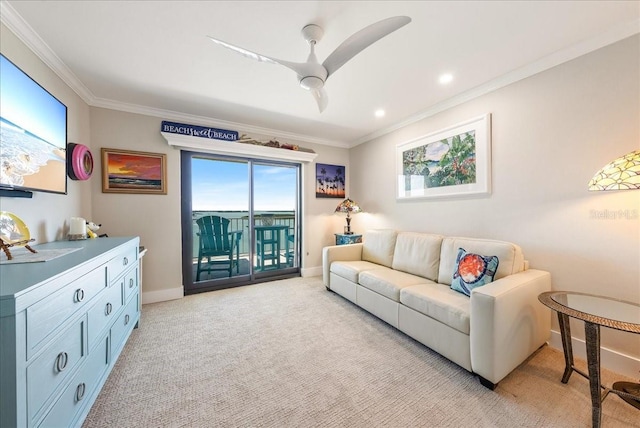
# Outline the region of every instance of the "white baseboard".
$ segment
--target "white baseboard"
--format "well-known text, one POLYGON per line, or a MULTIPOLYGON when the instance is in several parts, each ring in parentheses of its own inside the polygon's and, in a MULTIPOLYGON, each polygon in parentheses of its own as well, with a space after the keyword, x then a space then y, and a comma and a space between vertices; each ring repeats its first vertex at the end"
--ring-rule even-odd
POLYGON ((154 291, 142 292, 142 305, 147 304, 154 303, 171 300, 180 299, 184 297, 184 289, 182 286, 174 288, 154 291))
POLYGON ((315 266, 317 267, 306 268, 302 268, 301 271, 301 276, 304 277, 322 276, 323 272, 322 271, 322 266, 315 266))
MULTIPOLYGON (((640 359, 635 357, 631 356, 609 349, 605 347, 601 347, 601 367, 630 378, 636 380, 640 379, 640 359)), ((586 354, 585 341, 582 339, 578 339, 572 336, 572 344, 574 357, 580 358, 586 361, 586 354)), ((561 334, 557 331, 551 329, 551 337, 549 345, 563 352, 561 334)))

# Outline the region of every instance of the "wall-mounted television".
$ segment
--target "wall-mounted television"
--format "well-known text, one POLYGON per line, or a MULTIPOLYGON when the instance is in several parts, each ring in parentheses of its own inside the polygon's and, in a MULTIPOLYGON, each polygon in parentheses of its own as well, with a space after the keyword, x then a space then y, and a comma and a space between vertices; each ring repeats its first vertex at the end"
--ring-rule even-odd
POLYGON ((39 191, 63 194, 67 194, 67 166, 66 157, 67 135, 67 107, 0 53, 0 190, 39 191))

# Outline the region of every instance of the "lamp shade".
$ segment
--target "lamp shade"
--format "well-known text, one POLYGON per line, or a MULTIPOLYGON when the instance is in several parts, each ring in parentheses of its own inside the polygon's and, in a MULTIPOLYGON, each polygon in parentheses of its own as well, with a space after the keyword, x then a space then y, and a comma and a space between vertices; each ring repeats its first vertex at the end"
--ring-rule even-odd
POLYGON ((605 166, 595 174, 589 183, 589 191, 595 191, 622 190, 640 190, 640 150, 636 150, 613 161, 605 166))
POLYGON ((335 210, 335 212, 339 212, 346 213, 348 214, 346 215, 359 213, 362 211, 358 203, 348 198, 347 198, 339 204, 335 210))

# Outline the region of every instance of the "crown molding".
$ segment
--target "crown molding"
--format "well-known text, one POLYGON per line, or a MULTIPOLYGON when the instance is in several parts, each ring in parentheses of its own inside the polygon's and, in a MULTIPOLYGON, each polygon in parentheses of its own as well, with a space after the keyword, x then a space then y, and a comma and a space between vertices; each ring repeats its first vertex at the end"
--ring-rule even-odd
POLYGON ((344 148, 348 148, 348 144, 344 142, 319 138, 302 134, 293 133, 276 129, 269 128, 250 125, 242 123, 183 113, 175 111, 125 103, 118 101, 100 98, 94 98, 92 106, 95 107, 104 108, 166 119, 174 120, 196 125, 217 127, 236 130, 242 133, 254 133, 276 138, 293 140, 297 141, 344 148))
POLYGON ((195 124, 234 129, 242 131, 328 146, 344 148, 352 148, 412 124, 526 78, 636 34, 640 33, 640 19, 635 19, 592 38, 547 56, 539 60, 437 104, 402 121, 349 142, 330 140, 307 135, 223 120, 133 104, 96 97, 66 65, 22 17, 5 0, 0 0, 0 21, 5 25, 73 90, 90 106, 188 122, 195 124))
POLYGON ((15 10, 11 5, 4 1, 0 1, 0 21, 6 26, 41 60, 57 75, 79 96, 90 106, 94 97, 91 92, 64 63, 46 43, 20 15, 15 10))
POLYGON ((640 18, 614 28, 595 37, 586 40, 542 58, 535 62, 503 75, 486 83, 436 104, 426 110, 411 116, 403 121, 389 127, 371 133, 351 142, 349 149, 410 125, 456 106, 462 104, 511 84, 547 70, 561 64, 634 35, 640 33, 640 18))
POLYGON ((96 97, 65 64, 35 31, 17 12, 7 1, 0 1, 0 21, 8 28, 82 99, 90 106, 98 107, 168 119, 179 120, 194 124, 214 126, 239 130, 249 133, 261 134, 279 138, 343 148, 350 147, 347 142, 326 139, 269 128, 183 113, 175 111, 144 106, 96 97))

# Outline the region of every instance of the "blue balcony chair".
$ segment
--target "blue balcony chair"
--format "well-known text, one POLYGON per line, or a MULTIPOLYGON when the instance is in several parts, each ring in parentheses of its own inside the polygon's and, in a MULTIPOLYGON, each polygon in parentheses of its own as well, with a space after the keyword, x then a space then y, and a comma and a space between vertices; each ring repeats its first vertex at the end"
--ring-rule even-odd
POLYGON ((242 237, 242 230, 229 231, 229 226, 230 220, 219 216, 204 216, 195 221, 200 229, 197 234, 199 238, 199 246, 197 266, 196 281, 200 281, 200 272, 227 271, 231 278, 234 262, 236 267, 236 271, 239 275, 239 244, 242 237), (204 263, 202 259, 207 259, 204 263))
POLYGON ((286 254, 286 258, 288 266, 292 267, 294 266, 295 248, 295 232, 292 230, 288 230, 287 233, 286 254))

